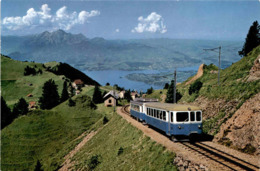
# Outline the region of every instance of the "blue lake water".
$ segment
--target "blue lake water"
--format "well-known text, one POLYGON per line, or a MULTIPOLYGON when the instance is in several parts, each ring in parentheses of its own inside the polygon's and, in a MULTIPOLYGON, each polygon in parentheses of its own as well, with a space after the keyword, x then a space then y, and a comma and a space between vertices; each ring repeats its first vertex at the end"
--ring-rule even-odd
MULTIPOLYGON (((136 73, 152 74, 165 73, 173 73, 175 69, 171 70, 152 70, 132 71, 127 71, 115 70, 95 71, 83 71, 84 73, 101 84, 101 85, 105 85, 106 83, 110 83, 110 85, 118 84, 121 87, 125 87, 123 88, 128 89, 140 91, 145 91, 152 86, 155 89, 160 89, 164 88, 162 86, 147 84, 143 82, 128 80, 128 79, 124 77, 129 74, 136 73)), ((182 80, 178 80, 178 73, 185 71, 185 72, 190 71, 193 73, 198 70, 199 66, 192 66, 194 67, 189 67, 177 68, 177 82, 180 82, 185 80, 188 78, 182 78, 182 80)))

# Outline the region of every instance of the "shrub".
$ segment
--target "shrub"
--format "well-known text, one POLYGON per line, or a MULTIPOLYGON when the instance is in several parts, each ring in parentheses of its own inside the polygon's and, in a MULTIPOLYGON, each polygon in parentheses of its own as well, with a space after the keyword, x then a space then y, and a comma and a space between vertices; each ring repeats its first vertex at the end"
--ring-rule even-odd
POLYGON ((26 67, 24 70, 24 76, 31 75, 36 75, 36 71, 35 68, 27 66, 26 67))
POLYGON ((102 162, 99 161, 99 157, 100 156, 96 155, 91 157, 89 162, 88 165, 89 169, 91 170, 95 169, 98 164, 102 162))
POLYGON ((103 118, 103 123, 104 125, 109 121, 107 117, 105 115, 103 118))
POLYGON ((193 94, 194 93, 198 93, 201 88, 203 84, 201 81, 197 80, 192 84, 190 86, 189 91, 189 95, 193 94))
POLYGON ((75 101, 73 101, 70 97, 68 101, 68 106, 73 107, 71 106, 75 106, 75 101))
POLYGON ((124 150, 121 146, 118 151, 118 156, 123 153, 124 150))

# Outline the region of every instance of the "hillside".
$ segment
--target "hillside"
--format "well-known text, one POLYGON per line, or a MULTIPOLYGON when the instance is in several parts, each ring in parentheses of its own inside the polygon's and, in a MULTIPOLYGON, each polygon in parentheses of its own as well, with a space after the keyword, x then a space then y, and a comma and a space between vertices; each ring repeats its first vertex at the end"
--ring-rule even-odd
POLYGON ((89 100, 85 101, 87 97, 85 94, 93 94, 93 87, 83 88, 82 94, 73 98, 76 102, 76 107, 69 107, 67 101, 50 110, 41 111, 41 110, 32 111, 29 115, 17 118, 14 122, 2 130, 2 157, 1 166, 3 170, 16 170, 16 169, 33 170, 38 159, 43 166, 44 170, 55 170, 61 168, 67 154, 73 149, 92 131, 97 131, 96 135, 79 150, 72 159, 73 164, 71 168, 78 169, 89 169, 92 157, 98 156, 99 163, 95 170, 113 170, 117 168, 124 170, 141 168, 151 170, 177 170, 173 164, 174 154, 166 151, 162 146, 157 144, 136 128, 130 125, 122 118, 113 112, 113 108, 107 108, 102 104, 98 105, 96 110, 89 108, 89 100), (108 118, 109 122, 104 125, 103 120, 104 115, 108 118), (144 161, 150 165, 143 165, 144 161), (123 150, 119 150, 121 146, 123 150), (90 155, 85 155, 87 153, 90 155))
POLYGON ((86 84, 95 85, 99 85, 98 83, 81 72, 67 64, 60 63, 54 62, 44 64, 32 62, 25 62, 14 60, 6 56, 1 55, 1 81, 2 95, 7 102, 8 105, 12 105, 16 103, 19 98, 23 97, 27 101, 37 101, 42 94, 42 88, 45 82, 50 79, 53 79, 58 86, 58 90, 59 94, 61 94, 63 83, 66 79, 72 81, 75 79, 82 79, 86 84), (36 69, 36 71, 41 70, 43 74, 38 74, 34 75, 24 76, 24 69, 28 66, 36 69), (46 71, 46 66, 52 68, 46 71), (27 97, 28 94, 32 94, 32 97, 27 97))
MULTIPOLYGON (((259 122, 256 126, 253 122, 251 124, 247 124, 247 129, 241 129, 238 127, 234 128, 234 117, 240 115, 245 112, 238 112, 239 109, 243 110, 247 109, 248 115, 241 118, 246 118, 248 117, 253 120, 258 120, 256 116, 259 116, 259 110, 255 110, 250 112, 254 105, 250 107, 246 107, 250 100, 257 99, 257 95, 260 91, 260 78, 257 74, 260 66, 256 66, 260 53, 260 46, 254 49, 254 50, 237 62, 220 72, 220 86, 218 86, 218 80, 217 67, 213 65, 205 65, 203 69, 203 75, 196 80, 202 82, 202 88, 196 93, 189 95, 189 86, 195 82, 188 82, 194 78, 192 77, 176 87, 183 96, 178 103, 191 103, 202 107, 203 111, 203 116, 204 122, 203 131, 208 134, 215 135, 221 132, 221 134, 216 136, 214 140, 242 151, 250 153, 259 154, 257 145, 259 141, 256 132, 251 131, 255 126, 259 127, 259 122), (248 135, 249 138, 242 139, 241 132, 248 135), (237 129, 240 130, 240 134, 232 132, 237 129), (233 128, 230 130, 231 124, 233 128), (225 123, 228 123, 225 127, 225 123), (229 119, 232 118, 232 121, 229 119)), ((153 94, 146 96, 149 97, 158 98, 162 101, 167 91, 156 90, 153 94)))
POLYGON ((175 67, 184 67, 198 65, 202 63, 217 63, 217 57, 213 57, 211 53, 203 53, 203 49, 215 47, 222 45, 223 59, 222 63, 224 68, 230 65, 239 59, 237 52, 242 47, 242 42, 236 41, 224 41, 202 40, 189 40, 167 39, 151 39, 129 40, 107 40, 103 38, 97 38, 89 39, 81 34, 74 34, 68 33, 62 30, 58 30, 53 32, 44 32, 40 34, 24 36, 20 37, 16 36, 2 36, 2 53, 14 58, 12 59, 42 62, 58 61, 68 63, 82 70, 160 70, 171 69, 175 67), (49 55, 45 55, 47 51, 49 55))
POLYGON ((167 150, 163 146, 158 144, 152 140, 148 137, 144 135, 144 133, 133 126, 116 114, 113 114, 110 120, 107 125, 94 136, 72 159, 76 164, 71 168, 78 170, 88 170, 90 161, 92 156, 98 156, 98 161, 100 162, 94 170, 161 170, 178 170, 173 164, 173 162, 175 155, 167 150))
POLYGON ((2 130, 1 137, 2 135, 1 150, 1 170, 34 170, 37 160, 39 160, 43 166, 45 170, 56 170, 62 164, 63 158, 75 145, 79 143, 81 139, 75 139, 78 137, 84 132, 88 132, 92 129, 99 126, 101 122, 102 114, 90 108, 88 102, 84 100, 87 96, 77 96, 76 98, 72 98, 76 101, 76 107, 68 107, 67 101, 51 110, 36 110, 25 116, 22 116, 14 120, 14 122, 2 130))
MULTIPOLYGON (((75 102, 75 106, 69 106, 68 100, 50 110, 36 110, 30 111, 27 115, 19 116, 12 123, 1 130, 1 170, 34 170, 38 160, 44 170, 57 170, 61 168, 65 159, 64 157, 70 153, 87 135, 93 131, 97 131, 97 135, 93 137, 95 148, 92 140, 83 147, 75 156, 77 164, 72 167, 85 169, 88 165, 84 162, 89 162, 89 155, 78 158, 86 149, 90 150, 94 150, 92 157, 96 154, 95 150, 100 150, 103 152, 97 151, 98 159, 101 163, 97 168, 105 169, 110 165, 109 169, 116 168, 117 166, 123 170, 130 168, 136 169, 142 165, 142 163, 150 160, 149 156, 153 156, 153 160, 158 162, 149 163, 149 166, 145 166, 144 169, 154 169, 158 170, 173 169, 177 169, 173 164, 174 154, 166 151, 161 145, 157 145, 135 128, 127 124, 123 119, 113 112, 113 108, 106 108, 103 104, 97 105, 97 109, 92 108, 93 104, 91 97, 94 91, 94 86, 89 86, 82 88, 82 94, 72 97, 75 102), (109 122, 106 124, 103 123, 104 117, 108 118, 109 122), (118 154, 119 147, 123 148, 122 154, 118 154), (119 166, 123 159, 127 164, 119 166), (107 141, 99 141, 104 138, 107 141), (122 131, 117 127, 122 127, 122 131), (116 145, 110 142, 116 142, 116 145), (139 141, 140 145, 136 146, 139 141), (133 147, 134 153, 131 152, 133 147)), ((59 92, 61 94, 62 85, 65 79, 69 79, 72 72, 76 73, 74 68, 71 73, 67 69, 71 69, 70 65, 54 62, 43 64, 31 62, 25 62, 17 61, 5 56, 1 56, 2 72, 1 71, 2 94, 10 107, 17 102, 20 97, 24 97, 27 101, 36 100, 41 96, 43 83, 47 80, 51 78, 58 84, 59 92), (24 76, 23 73, 26 66, 34 67, 36 70, 41 69, 43 74, 24 76), (26 97, 27 93, 32 93, 34 97, 26 97)), ((101 87, 101 91, 109 91, 113 87, 108 86, 101 87)))

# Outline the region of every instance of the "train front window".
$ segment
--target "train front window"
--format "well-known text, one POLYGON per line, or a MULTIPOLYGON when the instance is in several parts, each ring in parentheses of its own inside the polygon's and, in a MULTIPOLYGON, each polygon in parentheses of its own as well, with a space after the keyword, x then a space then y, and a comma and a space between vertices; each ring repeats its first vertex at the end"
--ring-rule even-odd
POLYGON ((191 121, 195 121, 195 112, 190 112, 190 119, 191 121))
POLYGON ((196 112, 196 119, 197 121, 201 121, 201 112, 196 112))
POLYGON ((176 117, 177 122, 185 122, 189 121, 189 113, 187 112, 177 112, 176 115, 177 119, 176 117))

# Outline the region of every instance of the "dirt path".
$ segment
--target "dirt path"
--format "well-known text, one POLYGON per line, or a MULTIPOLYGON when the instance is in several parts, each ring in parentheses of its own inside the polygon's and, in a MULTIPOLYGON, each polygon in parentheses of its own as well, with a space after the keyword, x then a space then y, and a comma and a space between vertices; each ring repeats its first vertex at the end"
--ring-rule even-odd
MULTIPOLYGON (((150 137, 151 139, 164 146, 169 150, 176 153, 177 155, 194 163, 201 164, 206 166, 211 170, 221 170, 225 169, 223 168, 216 162, 209 160, 203 156, 202 155, 193 153, 189 151, 179 143, 175 143, 173 142, 167 137, 152 129, 145 126, 139 122, 135 120, 128 115, 122 113, 121 108, 117 108, 117 113, 134 126, 141 130, 144 134, 150 137)), ((228 152, 232 154, 236 154, 236 156, 242 159, 251 163, 258 163, 258 161, 257 157, 256 157, 241 153, 235 150, 229 149, 228 148, 228 152)), ((214 146, 220 149, 222 148, 226 149, 228 147, 224 147, 220 145, 217 144, 214 146)), ((213 145, 215 144, 211 142, 207 142, 207 144, 213 145)))
POLYGON ((85 132, 80 136, 76 139, 82 138, 81 137, 85 136, 81 142, 68 154, 64 157, 65 159, 65 160, 62 167, 58 170, 61 171, 65 171, 69 170, 70 167, 75 163, 71 162, 71 158, 88 142, 98 131, 97 129, 97 131, 93 131, 88 134, 85 132))

